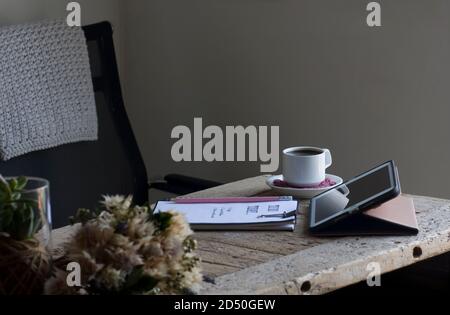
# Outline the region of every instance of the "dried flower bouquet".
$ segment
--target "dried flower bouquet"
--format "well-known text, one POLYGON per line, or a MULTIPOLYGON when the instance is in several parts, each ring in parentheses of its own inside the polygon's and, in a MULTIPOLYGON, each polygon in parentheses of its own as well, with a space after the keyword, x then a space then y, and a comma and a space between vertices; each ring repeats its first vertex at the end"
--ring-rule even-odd
POLYGON ((64 263, 46 283, 46 293, 51 294, 177 294, 194 293, 198 290, 202 279, 199 267, 199 258, 193 253, 197 243, 191 238, 192 231, 182 215, 174 212, 153 214, 148 207, 133 206, 131 197, 115 196, 105 196, 98 211, 79 209, 72 223, 81 223, 72 238, 64 247, 64 263), (79 264, 81 272, 81 280, 79 286, 68 286, 67 277, 71 273, 64 268, 69 262, 75 262, 79 264))

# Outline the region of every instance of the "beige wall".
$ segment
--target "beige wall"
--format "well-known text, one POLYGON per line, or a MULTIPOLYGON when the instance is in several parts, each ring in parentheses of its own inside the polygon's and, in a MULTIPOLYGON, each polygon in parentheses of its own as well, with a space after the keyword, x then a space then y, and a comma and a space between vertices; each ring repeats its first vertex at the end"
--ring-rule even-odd
MULTIPOLYGON (((335 163, 330 171, 347 178, 391 157, 397 161, 404 190, 411 193, 450 197, 450 190, 447 178, 450 174, 449 122, 450 112, 450 17, 450 2, 443 0, 414 0, 382 1, 382 28, 374 29, 365 26, 365 2, 358 0, 131 0, 83 0, 83 24, 108 19, 115 25, 115 34, 127 109, 143 153, 150 177, 176 172, 213 179, 227 181, 258 174, 260 163, 173 163, 170 157, 170 129, 179 124, 191 125, 195 116, 203 117, 205 124, 230 125, 280 125, 280 145, 312 144, 331 148, 335 163)), ((66 0, 0 0, 0 24, 5 24, 64 16, 66 0)))
POLYGON ((397 160, 404 191, 419 194, 450 197, 448 178, 450 174, 450 122, 450 17, 450 2, 442 0, 425 1, 421 0, 381 1, 383 27, 376 29, 367 27, 365 5, 370 1, 350 0, 230 0, 136 0, 128 1, 124 11, 127 76, 124 81, 128 110, 142 149, 150 176, 172 172, 177 172, 219 180, 230 180, 258 174, 259 163, 238 164, 228 163, 172 163, 170 156, 170 131, 177 124, 191 125, 195 116, 202 116, 207 124, 280 125, 281 146, 308 144, 328 147, 333 151, 334 165, 330 171, 348 178, 390 158, 397 160))

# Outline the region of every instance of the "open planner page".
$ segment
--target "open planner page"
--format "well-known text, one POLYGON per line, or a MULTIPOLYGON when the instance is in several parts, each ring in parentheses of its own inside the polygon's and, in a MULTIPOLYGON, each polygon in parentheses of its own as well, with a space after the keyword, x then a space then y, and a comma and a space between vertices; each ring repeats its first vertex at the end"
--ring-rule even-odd
POLYGON ((184 214, 189 223, 194 224, 254 224, 272 222, 278 222, 291 221, 295 215, 298 202, 294 200, 288 201, 279 201, 248 203, 205 203, 189 204, 177 203, 170 201, 159 201, 155 207, 155 212, 159 212, 176 211, 184 214))

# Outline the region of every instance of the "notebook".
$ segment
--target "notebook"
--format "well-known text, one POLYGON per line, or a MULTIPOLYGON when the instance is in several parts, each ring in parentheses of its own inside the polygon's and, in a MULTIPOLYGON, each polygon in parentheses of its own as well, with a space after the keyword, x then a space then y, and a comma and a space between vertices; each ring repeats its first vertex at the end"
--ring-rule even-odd
POLYGON ((280 201, 243 203, 178 203, 171 201, 159 201, 155 206, 154 213, 172 211, 183 213, 190 224, 193 230, 243 230, 254 231, 258 230, 273 231, 293 231, 295 227, 298 201, 294 200, 280 201))

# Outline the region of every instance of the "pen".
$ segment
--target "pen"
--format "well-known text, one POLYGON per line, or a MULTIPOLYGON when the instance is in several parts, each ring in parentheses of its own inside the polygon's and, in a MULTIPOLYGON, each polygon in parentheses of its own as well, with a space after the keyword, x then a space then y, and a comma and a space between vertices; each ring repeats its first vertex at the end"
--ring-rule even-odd
POLYGON ((285 218, 293 216, 295 216, 297 211, 295 210, 293 211, 288 212, 284 211, 284 212, 280 214, 276 214, 262 215, 257 216, 257 218, 269 218, 274 217, 285 218))
POLYGON ((171 200, 177 203, 191 204, 198 203, 244 203, 259 202, 282 201, 289 201, 293 200, 292 196, 264 196, 260 197, 229 197, 207 198, 198 198, 182 197, 178 197, 171 200))

